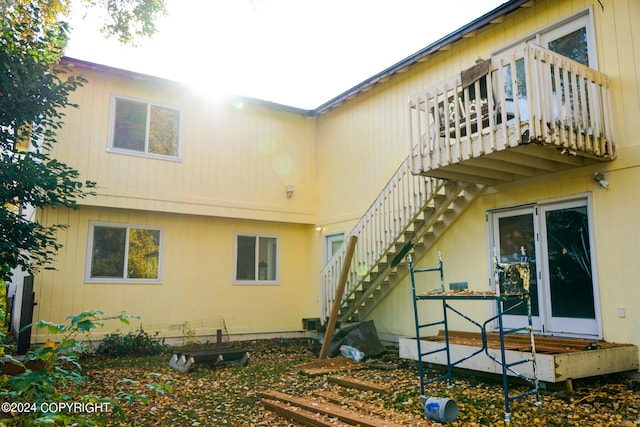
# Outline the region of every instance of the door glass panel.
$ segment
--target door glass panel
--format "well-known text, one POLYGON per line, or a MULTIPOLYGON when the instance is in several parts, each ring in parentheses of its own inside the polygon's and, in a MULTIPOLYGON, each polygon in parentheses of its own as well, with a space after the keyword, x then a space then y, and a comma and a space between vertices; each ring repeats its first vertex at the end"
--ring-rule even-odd
MULTIPOLYGON (((533 316, 539 316, 538 296, 536 271, 536 255, 535 248, 533 215, 529 213, 527 214, 501 217, 498 221, 499 233, 499 237, 500 263, 520 262, 523 249, 529 263, 531 273, 530 280, 530 284, 532 311, 533 316)), ((509 314, 522 315, 527 315, 527 310, 525 305, 520 305, 509 312, 509 314)), ((505 311, 519 302, 515 301, 508 301, 502 306, 505 311)))
POLYGON ((551 41, 549 41, 548 46, 549 49, 566 57, 574 60, 588 66, 589 64, 589 53, 588 48, 586 28, 582 27, 577 30, 551 41))
POLYGON ((332 241, 331 242, 331 252, 330 250, 331 257, 342 245, 343 241, 341 240, 338 241, 334 240, 332 241))
POLYGON ((546 211, 545 216, 548 251, 548 260, 552 316, 559 317, 590 319, 595 319, 595 313, 591 261, 591 255, 587 211, 585 206, 572 208, 546 211))

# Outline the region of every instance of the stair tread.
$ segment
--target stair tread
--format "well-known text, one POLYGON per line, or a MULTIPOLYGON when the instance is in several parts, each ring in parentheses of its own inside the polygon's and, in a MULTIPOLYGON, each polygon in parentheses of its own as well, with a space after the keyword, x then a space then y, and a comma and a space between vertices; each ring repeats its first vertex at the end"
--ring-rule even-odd
MULTIPOLYGON (((432 187, 432 181, 430 177, 425 183, 426 188, 438 190, 421 208, 410 223, 402 226, 402 230, 397 233, 396 240, 391 243, 385 254, 380 257, 380 261, 369 268, 367 276, 359 279, 360 289, 352 294, 347 303, 349 307, 340 313, 340 320, 364 317, 381 301, 408 272, 405 253, 420 257, 427 253, 432 246, 471 203, 481 194, 484 186, 470 185, 452 181, 445 182, 438 180, 439 189, 432 187), (411 248, 407 251, 407 245, 411 243, 411 248)), ((388 230, 383 230, 382 237, 373 239, 375 246, 379 245, 389 237, 393 237, 393 233, 388 230)), ((424 191, 420 190, 413 195, 416 199, 424 197, 424 191)), ((403 213, 403 217, 397 221, 405 220, 404 215, 406 207, 401 207, 396 213, 403 213)), ((394 227, 403 222, 393 222, 394 227)))

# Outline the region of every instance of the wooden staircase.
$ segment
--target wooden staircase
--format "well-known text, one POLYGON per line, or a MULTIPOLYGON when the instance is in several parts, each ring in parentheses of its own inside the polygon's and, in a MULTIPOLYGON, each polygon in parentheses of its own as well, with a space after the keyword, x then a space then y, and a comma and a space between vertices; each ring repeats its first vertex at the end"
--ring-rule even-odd
MULTIPOLYGON (((425 254, 483 191, 485 186, 422 176, 415 176, 411 174, 409 157, 401 165, 371 206, 347 237, 356 235, 357 242, 350 268, 338 318, 340 324, 364 321, 372 311, 409 272, 404 258, 411 253, 416 261, 425 254)), ((324 323, 330 314, 346 250, 346 243, 328 262, 321 272, 321 318, 324 323)))

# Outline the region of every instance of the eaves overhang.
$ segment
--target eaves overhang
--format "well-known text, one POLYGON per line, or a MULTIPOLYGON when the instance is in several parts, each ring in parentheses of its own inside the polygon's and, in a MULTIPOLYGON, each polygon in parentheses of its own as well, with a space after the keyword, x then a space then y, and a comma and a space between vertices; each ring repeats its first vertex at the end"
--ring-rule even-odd
MULTIPOLYGON (((61 61, 62 64, 70 64, 76 69, 84 69, 108 74, 132 80, 150 83, 161 86, 187 86, 186 84, 173 80, 142 73, 127 70, 64 56, 61 61)), ((313 110, 303 109, 273 102, 250 97, 242 96, 233 96, 233 101, 241 101, 247 104, 308 116, 316 115, 313 110)))

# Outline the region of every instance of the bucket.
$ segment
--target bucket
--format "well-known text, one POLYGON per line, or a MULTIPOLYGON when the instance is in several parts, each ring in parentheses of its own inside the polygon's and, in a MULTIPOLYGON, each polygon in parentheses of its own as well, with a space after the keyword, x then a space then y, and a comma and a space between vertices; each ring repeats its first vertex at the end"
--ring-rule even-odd
POLYGON ((453 422, 457 419, 458 413, 458 408, 456 403, 453 399, 446 398, 428 397, 425 403, 425 415, 430 419, 443 423, 453 422))

